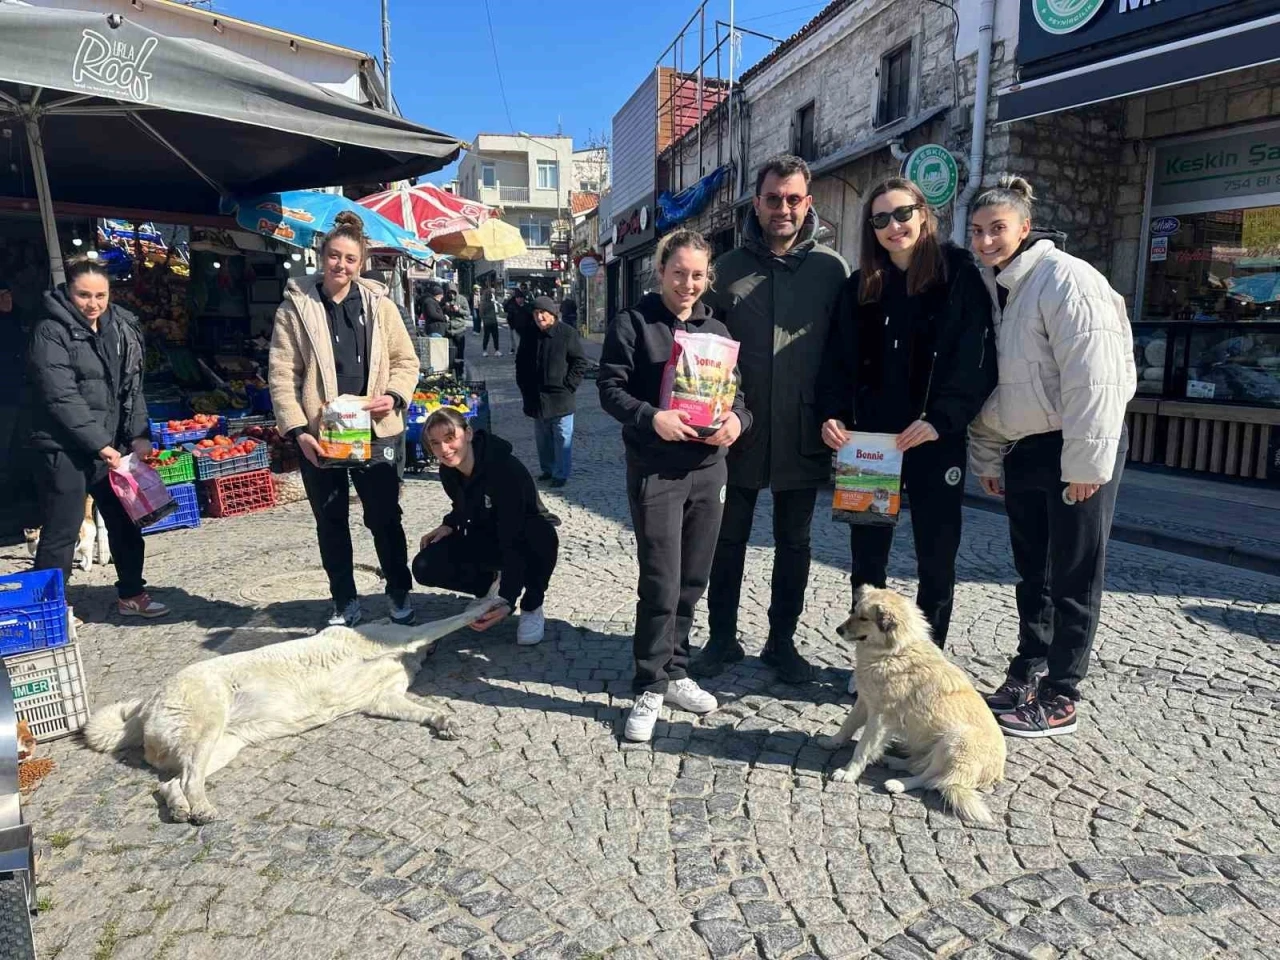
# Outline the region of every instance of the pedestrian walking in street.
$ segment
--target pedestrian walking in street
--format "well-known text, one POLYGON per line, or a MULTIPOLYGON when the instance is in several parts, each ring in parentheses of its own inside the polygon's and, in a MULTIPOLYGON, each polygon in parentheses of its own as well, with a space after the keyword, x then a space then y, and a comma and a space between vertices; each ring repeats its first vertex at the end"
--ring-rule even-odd
POLYGON ((742 382, 753 423, 752 431, 729 452, 727 493, 708 595, 710 639, 694 666, 695 676, 713 676, 746 655, 738 636, 738 617, 746 551, 760 490, 772 490, 774 553, 768 635, 761 658, 784 683, 812 681, 814 670, 795 648, 795 634, 803 609, 810 564, 810 532, 818 488, 830 481, 831 455, 823 442, 815 392, 832 312, 849 270, 838 253, 816 241, 818 223, 809 191, 810 173, 806 162, 794 156, 778 156, 765 163, 757 176, 754 215, 745 221, 746 244, 719 257, 715 265, 715 279, 704 300, 742 345, 739 357, 742 382))
POLYGON ((367 241, 359 215, 342 213, 322 242, 320 274, 290 281, 275 319, 269 364, 269 383, 278 429, 296 441, 302 454, 301 477, 316 520, 320 556, 328 577, 334 610, 328 624, 354 626, 363 616, 356 586, 349 521, 349 489, 353 483, 363 507, 365 526, 371 531, 389 599, 391 619, 400 624, 412 623, 414 615, 408 598, 412 588, 395 461, 405 427, 404 414, 418 382, 419 362, 409 335, 383 285, 359 277, 367 252, 367 241), (321 466, 318 433, 324 405, 342 395, 364 396, 373 419, 374 448, 368 465, 354 468, 321 466))
POLYGON ((108 471, 119 467, 123 452, 142 457, 152 453, 147 407, 143 388, 145 344, 136 316, 110 302, 109 274, 104 263, 86 258, 68 262, 65 283, 44 296, 44 316, 33 327, 27 352, 32 459, 43 521, 34 569, 60 569, 69 584, 79 531, 85 516, 86 496, 92 496, 105 525, 117 577, 118 613, 123 616, 153 618, 167 615, 169 608, 149 596, 144 579, 145 540, 112 489, 108 471))
POLYGON ((515 357, 521 339, 532 325, 532 309, 529 303, 527 291, 523 283, 503 305, 511 339, 510 354, 515 357))
POLYGON ((485 631, 511 614, 519 600, 521 612, 517 629, 517 644, 534 645, 542 641, 545 631, 544 598, 557 561, 558 547, 555 518, 544 508, 530 473, 513 454, 511 443, 484 431, 474 431, 461 413, 445 407, 433 413, 424 426, 424 436, 440 464, 440 479, 453 508, 438 527, 421 538, 421 550, 413 561, 413 574, 420 584, 479 596, 500 597, 505 603, 473 624, 473 629, 485 631))
POLYGON ((469 301, 470 311, 473 323, 473 331, 475 335, 480 336, 482 331, 482 326, 480 313, 481 297, 481 286, 474 283, 469 301))
POLYGON ((501 356, 499 329, 499 320, 500 306, 496 289, 490 285, 486 285, 481 294, 479 313, 481 320, 483 332, 483 356, 489 357, 489 345, 491 341, 494 348, 493 356, 501 356))
POLYGON ((447 334, 451 342, 453 359, 452 366, 454 377, 460 381, 465 379, 466 332, 471 321, 466 302, 451 286, 445 285, 442 303, 447 319, 447 334))
POLYGON ((579 318, 578 305, 576 299, 570 294, 564 297, 560 304, 560 317, 562 322, 576 330, 579 330, 579 318))
POLYGON ((550 297, 540 296, 533 301, 533 325, 521 341, 516 361, 516 383, 521 392, 525 416, 533 418, 540 469, 539 482, 549 481, 553 489, 566 486, 572 467, 572 442, 576 404, 575 393, 583 380, 588 366, 578 331, 559 320, 558 306, 550 297))
MULTIPOLYGON (((823 419, 822 440, 835 451, 849 440, 849 430, 897 435, 897 449, 904 451, 902 481, 908 495, 918 574, 917 600, 939 648, 944 647, 953 608, 956 557, 960 543, 968 427, 995 386, 996 368, 990 299, 971 252, 939 239, 937 220, 919 188, 912 181, 894 176, 872 188, 863 207, 860 266, 843 288, 832 322, 818 393, 823 419)), ((850 524, 851 582, 855 595, 863 585, 885 588, 894 527, 885 525, 850 524)))
POLYGON ((725 452, 751 427, 751 418, 740 391, 724 424, 712 435, 702 439, 682 411, 659 409, 660 387, 677 330, 728 336, 728 331, 699 300, 711 279, 710 246, 701 234, 680 229, 663 238, 655 255, 660 288, 612 319, 605 340, 597 382, 602 408, 621 423, 627 469, 626 482, 640 568, 634 639, 635 674, 632 686, 638 697, 625 724, 626 739, 648 742, 664 703, 699 715, 716 709, 716 699, 687 675, 689 635, 696 606, 706 588, 725 499, 725 452))
POLYGON ((1125 424, 1126 405, 1136 392, 1136 376, 1131 332, 1125 302, 1093 266, 1058 249, 1053 240, 1032 228, 1032 186, 1021 177, 1007 176, 975 199, 971 213, 972 242, 993 304, 999 373, 998 386, 969 430, 972 467, 987 492, 1004 498, 1018 583, 1019 640, 1006 680, 987 700, 1004 731, 1014 737, 1050 737, 1076 731, 1076 707, 1097 628, 1104 585, 1105 557, 1128 440, 1125 424))

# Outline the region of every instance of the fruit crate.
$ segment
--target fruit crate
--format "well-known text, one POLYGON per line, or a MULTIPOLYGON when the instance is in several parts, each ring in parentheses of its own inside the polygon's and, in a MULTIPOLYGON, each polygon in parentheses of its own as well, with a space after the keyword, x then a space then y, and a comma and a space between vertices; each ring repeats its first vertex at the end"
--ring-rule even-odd
POLYGON ((39 570, 0 576, 0 657, 64 645, 70 640, 62 570, 39 570))
POLYGON ((150 429, 152 441, 162 448, 167 449, 173 448, 186 443, 192 443, 218 435, 225 435, 227 431, 225 418, 219 417, 217 423, 211 427, 184 431, 172 431, 168 429, 166 422, 156 421, 150 421, 150 429))
MULTIPOLYGON (((197 454, 194 446, 188 444, 187 448, 194 461, 196 479, 202 481, 231 476, 253 471, 266 469, 270 460, 266 442, 258 442, 257 447, 251 453, 218 461, 212 460, 208 454, 197 454)), ((219 448, 204 448, 209 451, 219 448)))
POLYGON ((207 515, 216 518, 234 517, 269 508, 276 504, 274 481, 269 470, 263 470, 212 479, 201 483, 207 515))
POLYGON ((73 642, 62 646, 4 658, 4 666, 8 673, 17 717, 26 722, 36 740, 41 742, 59 738, 79 731, 87 722, 90 712, 84 671, 78 644, 73 642))
POLYGON ((191 483, 196 479, 193 458, 190 453, 178 451, 176 455, 167 461, 153 467, 167 486, 191 483))
POLYGON ((142 528, 141 532, 146 535, 182 528, 198 528, 200 524, 199 503, 195 483, 184 483, 168 487, 169 491, 178 505, 178 509, 152 525, 142 528))

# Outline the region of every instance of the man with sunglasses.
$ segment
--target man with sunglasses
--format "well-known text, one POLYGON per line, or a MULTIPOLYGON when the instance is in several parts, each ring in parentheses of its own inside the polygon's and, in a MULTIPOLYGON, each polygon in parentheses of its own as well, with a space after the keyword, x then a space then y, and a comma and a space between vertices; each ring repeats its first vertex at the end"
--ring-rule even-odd
POLYGON ((744 222, 742 246, 721 256, 715 263, 713 285, 703 298, 740 343, 739 368, 746 405, 753 415, 753 428, 730 449, 724 512, 708 592, 710 638, 692 669, 698 676, 714 676, 746 655, 738 636, 738 615, 746 552, 759 491, 772 490, 774 555, 768 638, 760 658, 787 684, 812 681, 814 668, 796 650, 795 633, 803 608, 810 564, 810 531, 818 488, 829 481, 831 457, 821 438, 821 421, 815 406, 815 389, 832 311, 850 269, 837 252, 816 241, 818 223, 809 190, 810 172, 803 159, 785 154, 768 160, 757 175, 754 215, 744 222))

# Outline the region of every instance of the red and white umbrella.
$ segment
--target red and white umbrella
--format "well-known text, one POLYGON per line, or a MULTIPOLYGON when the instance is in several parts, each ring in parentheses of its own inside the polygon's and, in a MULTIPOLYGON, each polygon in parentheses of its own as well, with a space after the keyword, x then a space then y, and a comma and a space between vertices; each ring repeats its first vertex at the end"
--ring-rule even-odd
POLYGON ((416 186, 402 184, 396 188, 359 199, 358 203, 376 212, 427 242, 441 236, 475 228, 498 215, 494 208, 447 192, 427 182, 416 186))

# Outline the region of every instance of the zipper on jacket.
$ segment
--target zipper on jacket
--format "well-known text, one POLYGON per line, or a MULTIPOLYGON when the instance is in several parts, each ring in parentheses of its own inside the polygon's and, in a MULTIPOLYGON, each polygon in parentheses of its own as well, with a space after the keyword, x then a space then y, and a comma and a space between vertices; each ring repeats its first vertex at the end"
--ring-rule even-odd
POLYGON ((923 404, 919 419, 926 420, 927 407, 931 391, 932 383, 934 376, 938 354, 936 348, 932 354, 930 369, 926 384, 926 389, 924 393, 923 404))

